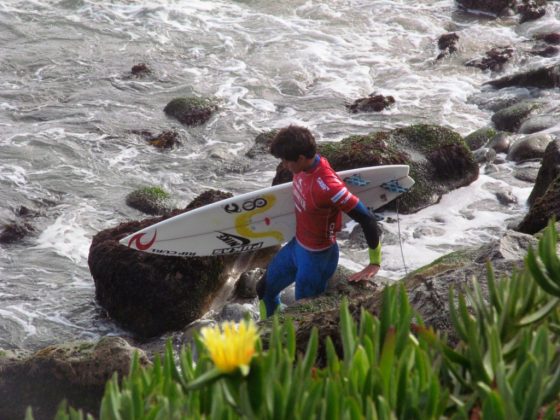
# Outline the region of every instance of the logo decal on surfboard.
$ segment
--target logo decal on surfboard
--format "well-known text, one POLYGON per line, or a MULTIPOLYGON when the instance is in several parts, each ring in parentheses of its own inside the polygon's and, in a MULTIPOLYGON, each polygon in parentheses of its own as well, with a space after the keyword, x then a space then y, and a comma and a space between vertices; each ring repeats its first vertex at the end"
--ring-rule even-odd
POLYGON ((248 239, 240 236, 230 234, 223 232, 218 232, 220 235, 217 236, 217 238, 225 243, 230 246, 233 247, 241 245, 246 245, 252 242, 248 239))
MULTIPOLYGON (((235 222, 235 227, 237 232, 244 237, 254 239, 270 237, 275 238, 280 243, 284 242, 284 236, 280 231, 272 230, 261 232, 254 231, 251 227, 252 217, 262 213, 265 213, 274 206, 276 202, 276 197, 271 194, 255 199, 253 210, 247 212, 236 217, 235 222)), ((268 227, 271 222, 271 218, 265 217, 264 222, 268 227)))
POLYGON ((135 248, 141 251, 144 251, 148 249, 153 245, 156 240, 157 234, 157 230, 154 230, 154 233, 152 239, 148 242, 146 243, 142 243, 141 238, 147 234, 145 233, 139 233, 131 237, 131 238, 128 243, 128 247, 131 247, 131 245, 134 245, 134 249, 135 248))
POLYGON ((224 255, 238 253, 253 251, 262 248, 264 243, 262 242, 258 242, 256 243, 250 243, 246 245, 242 245, 234 246, 227 248, 215 249, 212 251, 212 255, 224 255))
POLYGON ((235 203, 231 203, 225 206, 224 209, 227 213, 241 213, 242 211, 246 211, 250 212, 257 208, 262 208, 267 207, 268 203, 266 199, 262 197, 258 197, 257 199, 245 201, 241 206, 235 203))
POLYGON ((350 185, 361 187, 366 186, 371 182, 366 180, 359 174, 354 174, 349 177, 344 178, 344 182, 350 185))

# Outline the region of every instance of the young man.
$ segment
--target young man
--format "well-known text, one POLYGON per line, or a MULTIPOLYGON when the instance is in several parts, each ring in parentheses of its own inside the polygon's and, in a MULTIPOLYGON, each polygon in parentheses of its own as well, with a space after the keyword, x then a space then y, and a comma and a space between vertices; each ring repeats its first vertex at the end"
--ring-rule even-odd
POLYGON ((348 280, 354 282, 371 279, 379 272, 381 257, 381 248, 376 221, 369 211, 359 199, 348 191, 344 183, 330 166, 327 160, 317 154, 315 139, 309 130, 303 127, 291 125, 280 130, 273 140, 270 150, 293 175, 293 194, 296 216, 296 236, 279 251, 268 266, 266 274, 257 287, 259 298, 264 300, 269 317, 279 305, 279 293, 295 281, 295 298, 299 299, 317 296, 325 291, 328 281, 337 268, 339 252, 335 234, 341 229, 342 211, 361 225, 369 248, 370 264, 361 271, 352 275, 348 280))

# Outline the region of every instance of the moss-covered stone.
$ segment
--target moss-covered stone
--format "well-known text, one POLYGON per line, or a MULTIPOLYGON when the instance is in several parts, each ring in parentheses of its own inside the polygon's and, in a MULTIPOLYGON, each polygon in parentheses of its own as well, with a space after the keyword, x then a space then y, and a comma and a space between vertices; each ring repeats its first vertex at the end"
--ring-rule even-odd
POLYGON ((543 106, 539 103, 534 101, 525 101, 520 103, 510 106, 495 113, 492 117, 492 121, 497 129, 510 132, 516 132, 528 116, 543 106))
POLYGON ((467 145, 471 151, 476 150, 482 147, 488 143, 497 133, 495 129, 487 127, 476 130, 470 134, 465 137, 464 140, 467 145))
MULTIPOLYGON (((410 176, 417 182, 410 191, 400 197, 399 209, 404 213, 411 213, 438 202, 442 195, 449 191, 469 184, 477 179, 479 168, 465 142, 459 134, 445 127, 421 124, 393 130, 392 131, 350 136, 339 142, 320 143, 318 147, 319 153, 326 157, 337 172, 361 167, 397 164, 406 164, 410 166, 410 176)), ((272 185, 291 181, 292 176, 289 171, 279 166, 272 185)), ((394 209, 395 202, 388 205, 394 209)))
POLYGON ((278 130, 269 130, 271 131, 264 132, 260 134, 255 138, 255 143, 248 152, 247 150, 246 156, 250 158, 254 158, 260 155, 264 155, 269 154, 270 146, 275 136, 278 132, 278 130))
POLYGON ((160 187, 154 186, 143 187, 128 194, 126 198, 126 204, 133 208, 134 208, 147 214, 156 215, 161 215, 171 210, 172 206, 171 198, 170 194, 160 187))
POLYGON ((216 101, 210 98, 190 97, 180 97, 172 100, 168 103, 164 109, 164 112, 168 115, 175 118, 183 124, 190 126, 202 124, 209 120, 214 113, 218 108, 216 101))
POLYGON ((134 353, 138 352, 140 365, 148 365, 148 359, 143 352, 130 346, 124 339, 117 337, 105 337, 97 342, 72 342, 49 346, 32 354, 27 352, 24 357, 14 356, 22 351, 9 352, 8 357, 0 359, 0 419, 24 419, 27 407, 31 407, 35 420, 50 420, 54 417, 58 406, 63 399, 67 399, 70 405, 89 413, 98 413, 101 399, 106 383, 116 372, 120 379, 128 374, 134 353))

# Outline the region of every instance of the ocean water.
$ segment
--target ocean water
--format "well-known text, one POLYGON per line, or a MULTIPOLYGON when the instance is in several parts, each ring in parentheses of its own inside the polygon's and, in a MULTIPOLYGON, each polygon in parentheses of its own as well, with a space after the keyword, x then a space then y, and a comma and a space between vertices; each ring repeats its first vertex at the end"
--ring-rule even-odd
MULTIPOLYGON (((259 133, 295 123, 309 127, 320 141, 337 141, 347 136, 421 123, 442 124, 464 135, 489 124, 492 113, 482 105, 502 95, 482 86, 487 80, 517 71, 553 63, 557 60, 524 54, 533 33, 559 30, 560 4, 551 1, 544 19, 519 25, 514 17, 496 20, 460 12, 452 0, 284 0, 204 0, 0 0, 0 225, 14 221, 20 205, 37 212, 31 221, 37 231, 18 244, 0 246, 0 347, 34 349, 51 343, 122 333, 96 304, 87 259, 91 238, 98 232, 124 221, 147 217, 125 205, 125 195, 140 186, 162 185, 176 197, 177 206, 183 206, 209 187, 239 194, 270 185, 277 162, 267 155, 251 161, 243 156, 259 133), (211 96, 220 100, 220 110, 206 125, 188 128, 165 116, 162 109, 173 97, 190 95, 211 96), (515 45, 517 54, 500 74, 463 66, 465 61, 482 56, 491 46, 515 45), (395 97, 395 107, 377 114, 349 114, 344 105, 374 92, 395 97), (161 151, 152 148, 133 130, 178 131, 182 144, 173 150, 161 151), (438 37, 452 30, 460 36, 458 53, 436 62, 438 37), (131 66, 145 62, 153 72, 144 78, 130 77, 131 66)), ((475 183, 444 196, 440 203, 412 215, 398 215, 399 223, 383 224, 393 241, 384 246, 382 276, 397 279, 407 270, 415 269, 463 245, 479 245, 500 236, 509 221, 524 214, 531 185, 506 176, 499 179, 482 174, 475 183), (519 202, 509 206, 497 205, 494 189, 510 189, 519 202)), ((366 253, 342 247, 342 264, 358 269, 367 259, 366 253)), ((558 99, 556 91, 539 93, 511 90, 511 95, 546 95, 553 104, 558 99)), ((511 162, 499 166, 505 175, 516 169, 511 162)))

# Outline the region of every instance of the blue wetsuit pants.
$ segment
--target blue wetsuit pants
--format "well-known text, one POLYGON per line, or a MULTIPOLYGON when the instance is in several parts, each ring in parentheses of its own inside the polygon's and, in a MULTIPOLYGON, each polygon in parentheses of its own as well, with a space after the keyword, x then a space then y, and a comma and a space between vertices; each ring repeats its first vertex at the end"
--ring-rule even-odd
POLYGON ((280 292, 295 281, 295 299, 299 299, 317 296, 325 291, 329 280, 337 268, 339 256, 339 249, 336 243, 326 250, 317 252, 306 250, 294 238, 278 252, 270 263, 267 269, 262 299, 265 303, 268 316, 272 315, 280 303, 279 296, 280 292))

